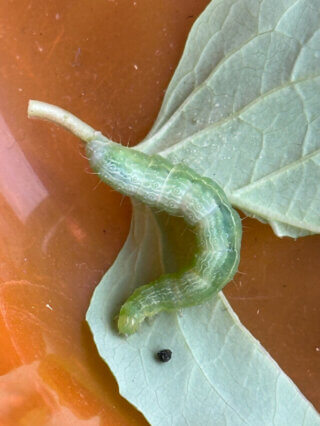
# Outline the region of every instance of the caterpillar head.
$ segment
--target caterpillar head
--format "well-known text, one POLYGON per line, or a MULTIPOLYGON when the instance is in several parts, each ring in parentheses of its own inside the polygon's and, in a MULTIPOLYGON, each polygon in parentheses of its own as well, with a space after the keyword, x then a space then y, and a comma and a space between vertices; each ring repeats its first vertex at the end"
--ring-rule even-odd
POLYGON ((118 329, 120 334, 126 335, 130 335, 136 332, 139 328, 141 323, 144 319, 145 316, 138 312, 137 306, 133 302, 127 301, 122 307, 119 314, 118 321, 118 329))

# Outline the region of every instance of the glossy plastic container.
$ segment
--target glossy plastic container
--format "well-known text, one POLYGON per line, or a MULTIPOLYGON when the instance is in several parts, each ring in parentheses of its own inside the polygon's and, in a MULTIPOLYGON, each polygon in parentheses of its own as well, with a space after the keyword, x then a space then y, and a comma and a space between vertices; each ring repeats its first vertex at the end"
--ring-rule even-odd
MULTIPOLYGON (((190 27, 208 0, 128 0, 38 1, 14 0, 0 3, 0 375, 0 425, 145 425, 144 417, 118 395, 117 385, 108 368, 98 355, 84 317, 94 288, 116 257, 126 238, 130 221, 130 202, 99 182, 91 172, 79 141, 67 132, 51 124, 27 119, 27 103, 30 97, 62 106, 114 140, 133 146, 145 136, 157 114, 167 85, 180 57, 190 27)), ((269 227, 245 218, 241 271, 227 287, 225 293, 243 322, 260 341, 316 407, 320 405, 318 360, 320 355, 319 326, 319 283, 318 262, 320 250, 320 239, 317 235, 296 241, 276 238, 269 227)))

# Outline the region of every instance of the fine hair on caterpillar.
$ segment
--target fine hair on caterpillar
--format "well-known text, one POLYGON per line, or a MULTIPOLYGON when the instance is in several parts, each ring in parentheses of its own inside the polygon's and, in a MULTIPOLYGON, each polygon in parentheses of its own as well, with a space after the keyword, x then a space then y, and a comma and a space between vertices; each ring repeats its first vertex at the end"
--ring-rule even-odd
POLYGON ((189 263, 177 272, 163 275, 152 282, 137 288, 122 306, 118 318, 118 329, 121 334, 129 335, 137 331, 146 317, 151 317, 162 311, 173 311, 200 304, 208 300, 233 279, 239 265, 242 230, 240 217, 230 204, 222 188, 213 180, 199 175, 192 169, 182 164, 173 164, 159 155, 149 155, 113 142, 103 136, 71 114, 57 107, 35 101, 30 101, 28 113, 32 117, 48 119, 64 126, 81 138, 86 143, 86 153, 91 167, 101 180, 122 194, 129 196, 151 207, 174 216, 181 216, 189 227, 195 232, 196 247, 189 263))

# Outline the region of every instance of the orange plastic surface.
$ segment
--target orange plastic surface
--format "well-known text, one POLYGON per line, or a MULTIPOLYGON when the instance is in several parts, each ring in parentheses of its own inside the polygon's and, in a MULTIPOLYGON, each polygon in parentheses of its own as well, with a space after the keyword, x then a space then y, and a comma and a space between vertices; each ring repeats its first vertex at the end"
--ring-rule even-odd
MULTIPOLYGON (((167 85, 179 59, 190 27, 209 0, 68 0, 12 0, 0 4, 0 425, 86 425, 146 425, 144 418, 118 394, 117 384, 108 368, 98 356, 85 320, 85 314, 94 288, 116 257, 126 238, 130 221, 130 202, 97 180, 90 171, 80 142, 67 132, 51 124, 27 119, 27 103, 30 98, 54 103, 70 111, 109 137, 124 144, 134 145, 144 137, 156 116, 167 85)), ((241 267, 235 281, 228 286, 226 294, 244 323, 271 353, 309 399, 319 407, 319 297, 318 261, 320 250, 320 237, 310 237, 296 241, 276 238, 268 227, 246 218, 241 267)))

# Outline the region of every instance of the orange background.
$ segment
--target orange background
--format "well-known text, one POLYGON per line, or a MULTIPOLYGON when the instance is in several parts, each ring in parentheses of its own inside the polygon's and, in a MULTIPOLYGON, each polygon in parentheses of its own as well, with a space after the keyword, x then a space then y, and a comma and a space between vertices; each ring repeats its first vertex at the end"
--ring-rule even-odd
MULTIPOLYGON (((0 324, 0 425, 145 425, 145 419, 119 395, 116 383, 108 368, 98 356, 85 320, 85 314, 94 288, 117 255, 126 238, 130 221, 130 203, 98 180, 90 171, 79 141, 67 132, 51 124, 27 120, 27 101, 31 98, 54 103, 67 109, 107 136, 120 143, 134 145, 145 136, 157 114, 167 85, 180 57, 190 27, 209 0, 81 0, 42 0, 14 0, 0 4, 0 324)), ((320 250, 320 236, 293 240, 276 238, 268 227, 246 218, 240 272, 224 292, 242 321, 261 342, 307 397, 319 408, 320 355, 319 286, 318 262, 320 250)))

